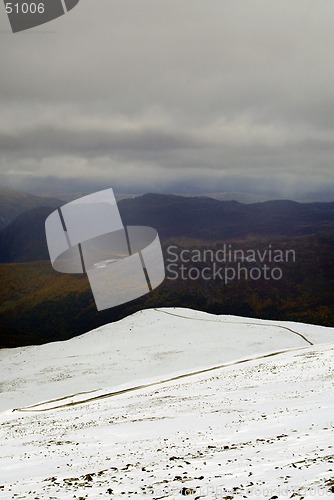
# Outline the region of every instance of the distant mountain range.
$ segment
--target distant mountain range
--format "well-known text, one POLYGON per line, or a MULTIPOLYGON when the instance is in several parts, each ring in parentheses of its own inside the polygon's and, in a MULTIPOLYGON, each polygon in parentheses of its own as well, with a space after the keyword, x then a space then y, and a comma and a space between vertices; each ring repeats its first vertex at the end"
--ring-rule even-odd
MULTIPOLYGON (((150 294, 118 307, 100 312, 96 308, 86 275, 62 274, 54 271, 49 260, 44 227, 47 216, 65 201, 45 199, 37 199, 46 206, 33 207, 19 215, 0 232, 0 347, 10 347, 70 338, 107 323, 118 320, 140 309, 171 306, 192 308, 214 313, 308 322, 330 326, 334 324, 334 203, 320 203, 302 204, 290 201, 270 201, 245 205, 234 201, 221 201, 203 197, 187 197, 172 195, 149 194, 120 200, 118 204, 124 225, 147 225, 158 229, 165 255, 169 243, 185 249, 203 248, 219 248, 225 243, 231 243, 239 248, 250 247, 261 250, 273 244, 278 248, 293 248, 297 256, 296 262, 285 264, 283 281, 236 281, 224 287, 219 281, 168 279, 150 294)), ((19 204, 22 210, 22 197, 18 196, 19 204)))
POLYGON ((25 262, 49 259, 49 255, 46 241, 45 230, 45 221, 48 216, 54 209, 54 207, 41 207, 26 211, 20 215, 0 232, 0 262, 25 262))
POLYGON ((27 211, 37 207, 43 207, 47 206, 56 208, 64 203, 56 198, 48 198, 29 194, 5 188, 0 187, 0 230, 7 226, 10 223, 19 215, 27 211))
MULTIPOLYGON (((225 191, 221 192, 208 192, 186 193, 173 192, 168 194, 186 197, 206 197, 223 201, 237 201, 244 204, 276 200, 284 200, 288 199, 292 201, 296 201, 302 203, 327 202, 334 202, 334 192, 329 191, 315 192, 311 192, 300 194, 296 194, 289 196, 284 196, 271 193, 258 194, 254 193, 235 191, 225 191)), ((90 192, 51 192, 36 192, 40 197, 55 198, 66 201, 67 202, 75 199, 90 193, 90 192)), ((122 199, 132 198, 141 196, 145 193, 133 193, 115 192, 115 196, 118 201, 122 199)))
POLYGON ((302 195, 294 195, 291 197, 284 197, 265 194, 256 194, 240 192, 218 192, 216 193, 204 193, 200 195, 212 198, 223 201, 232 201, 230 200, 238 201, 242 203, 253 203, 276 200, 288 199, 292 201, 296 201, 302 203, 327 202, 334 202, 334 192, 322 192, 306 193, 302 195))
MULTIPOLYGON (((175 238, 194 241, 228 241, 232 239, 243 239, 251 237, 293 237, 313 234, 334 229, 334 203, 322 203, 302 204, 290 201, 271 201, 247 205, 232 201, 220 201, 209 198, 195 198, 172 195, 149 194, 138 197, 120 200, 118 204, 123 223, 127 225, 146 225, 156 228, 163 241, 175 238)), ((0 262, 24 262, 48 259, 44 225, 46 217, 54 210, 54 206, 34 208, 20 215, 0 232, 0 262)))
POLYGON ((245 205, 235 201, 221 201, 203 197, 185 197, 173 195, 147 194, 136 198, 121 200, 118 205, 124 223, 128 225, 139 224, 149 225, 157 229, 162 238, 183 237, 212 241, 234 238, 243 238, 251 236, 266 236, 270 235, 281 236, 291 236, 311 234, 325 230, 334 229, 334 203, 317 203, 303 204, 286 200, 270 201, 245 205))

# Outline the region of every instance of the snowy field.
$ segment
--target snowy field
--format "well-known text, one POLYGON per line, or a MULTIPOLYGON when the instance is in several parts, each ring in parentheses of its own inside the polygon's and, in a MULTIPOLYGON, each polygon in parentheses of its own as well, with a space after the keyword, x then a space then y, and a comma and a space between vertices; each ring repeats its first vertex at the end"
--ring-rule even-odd
POLYGON ((334 498, 334 329, 294 323, 273 322, 226 316, 215 316, 185 309, 160 309, 139 312, 117 323, 108 325, 66 342, 0 351, 0 441, 0 498, 52 499, 143 498, 236 498, 334 498))

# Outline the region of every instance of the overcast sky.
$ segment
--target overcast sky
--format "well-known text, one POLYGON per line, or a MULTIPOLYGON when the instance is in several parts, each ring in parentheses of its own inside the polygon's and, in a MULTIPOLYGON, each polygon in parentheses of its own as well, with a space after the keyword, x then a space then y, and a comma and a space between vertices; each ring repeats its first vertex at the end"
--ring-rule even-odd
POLYGON ((269 192, 290 195, 300 192, 334 190, 334 1, 328 0, 80 0, 78 6, 64 16, 37 29, 11 35, 4 9, 0 7, 0 184, 23 189, 73 191, 112 187, 121 192, 191 192, 226 191, 269 192))

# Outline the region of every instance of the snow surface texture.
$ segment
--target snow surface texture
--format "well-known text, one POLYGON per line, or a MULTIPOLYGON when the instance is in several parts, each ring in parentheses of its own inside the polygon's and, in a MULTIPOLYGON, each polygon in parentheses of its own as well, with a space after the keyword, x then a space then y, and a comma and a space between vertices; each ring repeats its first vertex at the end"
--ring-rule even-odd
POLYGON ((334 329, 294 323, 262 321, 228 316, 216 316, 184 309, 160 309, 144 311, 66 342, 0 351, 1 372, 0 455, 0 498, 54 499, 85 498, 210 498, 317 498, 334 497, 334 424, 333 369, 334 329))

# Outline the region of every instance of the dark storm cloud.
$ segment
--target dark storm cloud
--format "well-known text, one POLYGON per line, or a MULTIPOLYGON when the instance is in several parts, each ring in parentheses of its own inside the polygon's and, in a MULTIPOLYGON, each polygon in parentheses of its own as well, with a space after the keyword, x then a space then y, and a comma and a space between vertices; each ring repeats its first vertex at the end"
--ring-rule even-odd
MULTIPOLYGON (((73 180, 122 186, 124 190, 141 189, 177 190, 178 185, 201 190, 250 189, 276 190, 285 193, 306 190, 334 188, 333 164, 334 152, 334 67, 332 63, 334 3, 326 0, 251 0, 148 0, 144 2, 100 0, 98 4, 82 0, 75 10, 38 31, 55 30, 43 35, 32 34, 1 35, 0 130, 0 169, 2 182, 23 187, 38 179, 39 183, 73 180)), ((2 11, 1 28, 5 32, 7 20, 2 11)))
POLYGON ((99 156, 118 154, 134 151, 139 153, 143 152, 175 150, 185 148, 201 148, 200 142, 184 133, 178 133, 151 129, 124 131, 111 131, 91 129, 91 130, 69 129, 65 127, 57 128, 51 125, 44 127, 36 127, 13 134, 0 133, 0 149, 5 153, 20 155, 22 151, 27 152, 31 157, 42 158, 46 156, 71 155, 99 156))

